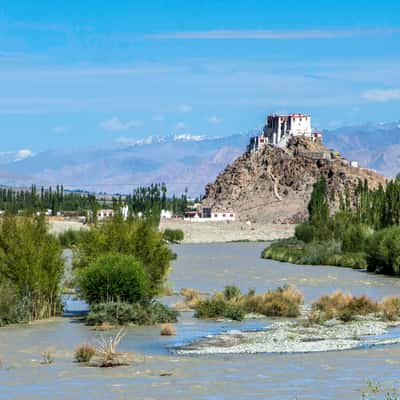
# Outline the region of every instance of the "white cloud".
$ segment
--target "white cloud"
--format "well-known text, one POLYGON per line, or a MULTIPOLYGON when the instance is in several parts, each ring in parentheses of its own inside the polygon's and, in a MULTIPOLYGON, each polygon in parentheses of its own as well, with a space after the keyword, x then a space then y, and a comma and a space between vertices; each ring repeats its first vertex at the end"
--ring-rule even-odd
POLYGON ((390 89, 373 89, 365 91, 362 95, 363 98, 369 101, 378 102, 400 101, 400 88, 392 88, 390 89))
POLYGON ((222 118, 220 118, 214 115, 215 116, 212 116, 208 118, 207 117, 208 122, 212 123, 213 124, 218 124, 222 122, 222 118))
POLYGON ((154 121, 159 122, 163 122, 165 119, 164 115, 155 115, 153 118, 154 121))
POLYGON ((178 108, 178 111, 182 113, 188 113, 192 111, 192 107, 189 105, 185 104, 181 104, 178 108))
POLYGON ((15 161, 17 161, 33 156, 33 152, 29 149, 22 149, 18 151, 17 151, 15 155, 15 161))
POLYGON ((186 124, 185 123, 180 121, 181 122, 178 122, 175 128, 177 130, 181 130, 186 128, 186 124))
POLYGON ((100 123, 100 127, 106 130, 113 131, 123 131, 127 130, 131 128, 138 127, 142 125, 141 121, 134 120, 130 120, 126 122, 122 122, 118 117, 112 117, 111 119, 104 121, 100 123))
POLYGON ((332 30, 289 30, 285 31, 263 30, 224 30, 194 31, 170 32, 165 33, 146 35, 145 38, 150 39, 211 39, 267 39, 272 40, 327 39, 331 39, 355 37, 376 36, 400 33, 400 28, 384 28, 382 29, 354 29, 332 30))
POLYGON ((60 134, 67 132, 67 127, 63 126, 55 126, 57 127, 53 127, 51 130, 53 133, 60 134))

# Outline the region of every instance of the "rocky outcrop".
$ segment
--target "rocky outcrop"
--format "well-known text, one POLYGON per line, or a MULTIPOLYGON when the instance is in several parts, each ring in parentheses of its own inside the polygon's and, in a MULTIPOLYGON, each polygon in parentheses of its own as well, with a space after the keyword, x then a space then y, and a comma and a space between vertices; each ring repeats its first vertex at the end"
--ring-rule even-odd
POLYGON ((370 188, 376 188, 380 184, 385 185, 386 179, 381 175, 370 170, 350 166, 348 161, 342 158, 339 153, 329 150, 320 143, 301 138, 293 138, 286 147, 267 146, 255 153, 247 152, 238 158, 221 173, 213 184, 208 184, 202 202, 202 207, 210 207, 216 210, 233 210, 240 220, 265 223, 297 223, 307 218, 307 205, 309 201, 314 183, 322 176, 326 177, 328 185, 328 195, 331 212, 339 208, 339 195, 348 187, 351 196, 354 201, 354 191, 360 179, 367 180, 370 188))

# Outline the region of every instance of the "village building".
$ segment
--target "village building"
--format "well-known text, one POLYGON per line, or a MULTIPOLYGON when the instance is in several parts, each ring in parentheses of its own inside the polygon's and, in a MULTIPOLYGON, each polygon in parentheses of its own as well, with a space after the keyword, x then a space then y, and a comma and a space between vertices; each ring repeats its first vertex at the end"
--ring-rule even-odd
POLYGON ((184 220, 188 221, 197 222, 216 222, 231 221, 235 221, 236 219, 235 213, 231 210, 219 211, 221 210, 213 210, 210 208, 204 208, 200 211, 189 211, 185 213, 184 220))
POLYGON ((109 218, 114 216, 114 211, 111 209, 101 209, 97 211, 97 218, 98 220, 102 220, 106 218, 109 218))

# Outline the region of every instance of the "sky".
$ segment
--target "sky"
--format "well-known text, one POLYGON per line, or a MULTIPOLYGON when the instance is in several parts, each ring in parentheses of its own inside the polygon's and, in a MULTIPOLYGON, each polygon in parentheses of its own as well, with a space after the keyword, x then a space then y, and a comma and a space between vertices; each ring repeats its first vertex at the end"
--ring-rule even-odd
POLYGON ((21 158, 47 149, 76 148, 124 144, 153 135, 161 136, 182 134, 220 136, 249 131, 262 126, 267 114, 299 112, 312 114, 314 128, 328 129, 371 121, 400 121, 400 1, 361 1, 273 1, 251 0, 242 1, 208 0, 185 1, 171 0, 134 1, 70 0, 0 0, 0 153, 16 152, 21 158))

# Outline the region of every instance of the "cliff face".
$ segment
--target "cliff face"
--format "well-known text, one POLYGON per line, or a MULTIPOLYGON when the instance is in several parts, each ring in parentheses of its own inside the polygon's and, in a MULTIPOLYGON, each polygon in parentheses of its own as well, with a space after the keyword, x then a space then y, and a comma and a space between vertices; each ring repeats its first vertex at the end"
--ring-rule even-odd
POLYGON ((307 206, 312 192, 313 184, 322 176, 326 177, 328 185, 328 195, 331 212, 339 208, 339 193, 343 194, 347 185, 352 197, 359 180, 367 180, 370 188, 376 188, 380 184, 385 185, 386 179, 381 175, 369 170, 353 167, 337 153, 329 150, 320 143, 301 138, 293 138, 285 148, 267 146, 255 153, 246 152, 225 169, 216 179, 215 183, 206 185, 206 192, 202 202, 202 207, 210 207, 216 210, 233 210, 240 220, 267 223, 299 223, 308 217, 307 206))

